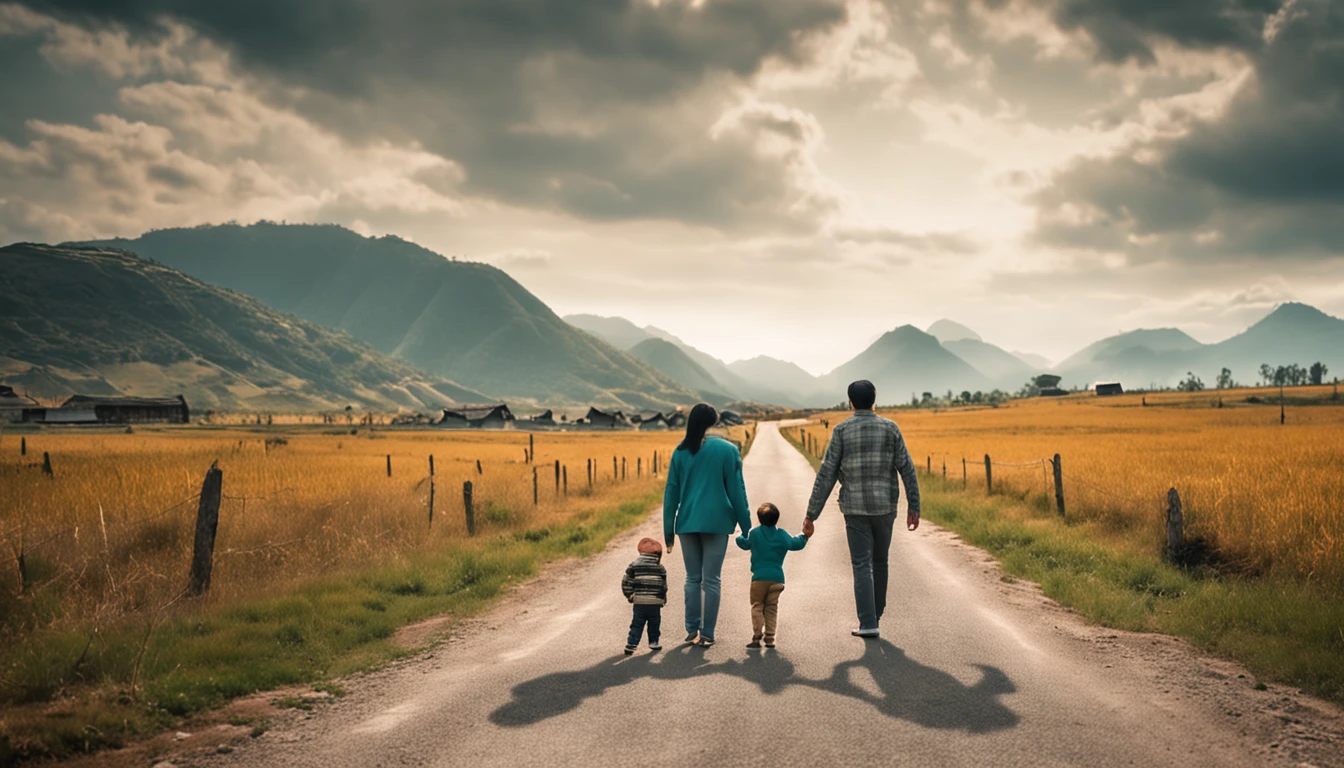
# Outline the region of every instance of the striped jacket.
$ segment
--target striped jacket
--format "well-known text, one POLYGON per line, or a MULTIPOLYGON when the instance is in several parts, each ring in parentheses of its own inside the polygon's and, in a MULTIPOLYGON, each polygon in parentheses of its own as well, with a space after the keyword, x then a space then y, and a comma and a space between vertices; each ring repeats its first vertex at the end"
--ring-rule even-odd
POLYGON ((665 605, 667 596, 667 581, 666 570, 660 563, 659 557, 655 555, 643 554, 628 565, 622 581, 622 592, 630 603, 644 605, 665 605))

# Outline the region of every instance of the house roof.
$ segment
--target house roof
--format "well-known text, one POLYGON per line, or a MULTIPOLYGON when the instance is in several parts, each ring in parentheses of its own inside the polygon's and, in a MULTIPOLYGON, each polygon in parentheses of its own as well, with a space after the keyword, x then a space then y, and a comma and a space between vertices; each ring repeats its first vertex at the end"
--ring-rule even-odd
POLYGON ((625 419, 624 415, 620 410, 610 413, 602 411, 594 407, 590 407, 586 417, 591 421, 595 417, 618 419, 625 419))
POLYGON ((444 417, 452 416, 472 421, 485 418, 493 413, 502 409, 503 419, 509 420, 514 418, 507 404, 471 404, 448 407, 443 409, 444 417))
POLYGON ((60 407, 64 408, 109 406, 116 407, 186 407, 184 396, 150 398, 146 397, 112 396, 97 396, 75 395, 66 400, 60 407))

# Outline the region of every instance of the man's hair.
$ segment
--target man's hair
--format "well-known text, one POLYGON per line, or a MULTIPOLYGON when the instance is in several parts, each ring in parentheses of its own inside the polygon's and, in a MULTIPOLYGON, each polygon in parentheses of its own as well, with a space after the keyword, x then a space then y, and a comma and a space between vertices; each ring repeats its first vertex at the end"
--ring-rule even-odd
POLYGON ((850 384, 847 392, 850 403, 856 409, 872 409, 876 400, 876 388, 869 380, 858 380, 850 384))
POLYGON ((777 507, 772 503, 767 502, 760 505, 757 511, 758 518, 762 525, 773 527, 777 524, 780 517, 780 513, 777 507))

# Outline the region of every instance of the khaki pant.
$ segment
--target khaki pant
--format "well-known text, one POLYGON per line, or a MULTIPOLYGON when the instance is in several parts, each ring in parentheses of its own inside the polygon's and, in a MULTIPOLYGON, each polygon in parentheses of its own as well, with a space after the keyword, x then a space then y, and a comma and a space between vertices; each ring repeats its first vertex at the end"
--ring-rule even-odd
POLYGON ((751 581, 750 594, 752 610, 753 640, 759 640, 763 637, 768 642, 772 642, 775 636, 779 598, 785 586, 783 583, 768 581, 751 581))

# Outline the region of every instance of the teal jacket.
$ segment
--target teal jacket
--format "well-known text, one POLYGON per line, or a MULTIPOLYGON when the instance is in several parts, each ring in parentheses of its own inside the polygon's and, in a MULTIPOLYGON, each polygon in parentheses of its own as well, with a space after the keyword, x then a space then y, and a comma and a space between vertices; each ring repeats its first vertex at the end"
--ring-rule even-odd
POLYGON ((788 552, 800 550, 806 546, 808 538, 802 535, 791 536, 785 531, 775 526, 760 525, 752 529, 747 536, 737 536, 736 543, 739 548, 751 551, 752 580, 784 583, 783 561, 788 552))
POLYGON ((672 541, 673 534, 698 533, 729 535, 738 527, 745 533, 750 529, 751 521, 742 469, 741 454, 734 444, 721 438, 710 436, 705 439, 699 451, 694 454, 683 448, 675 449, 668 467, 663 506, 665 540, 672 541))

